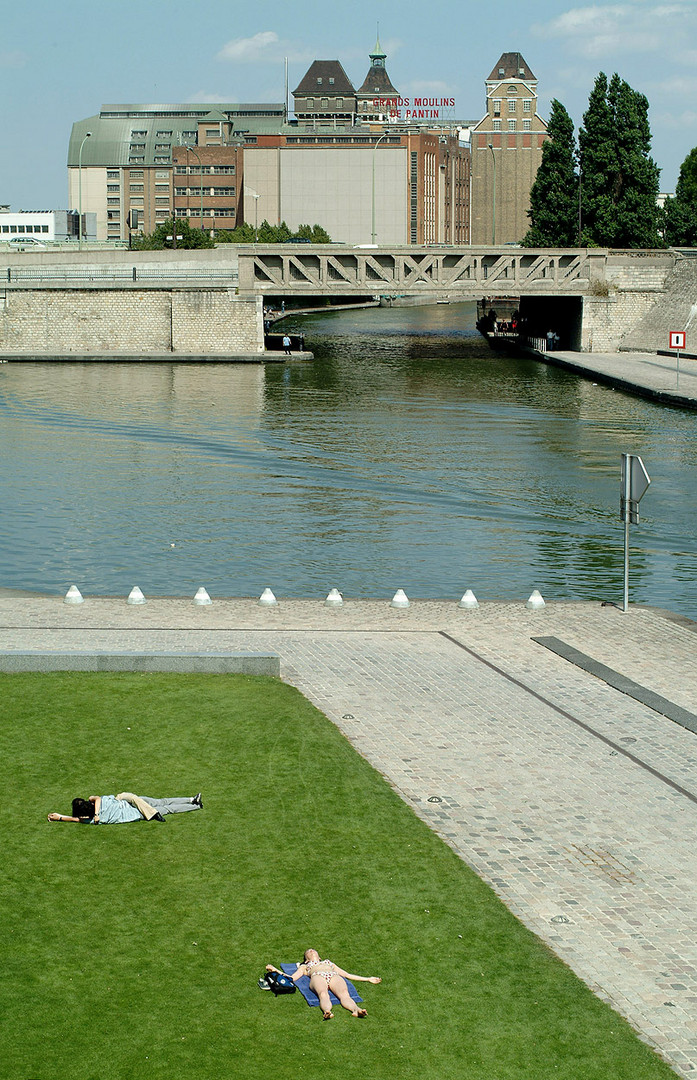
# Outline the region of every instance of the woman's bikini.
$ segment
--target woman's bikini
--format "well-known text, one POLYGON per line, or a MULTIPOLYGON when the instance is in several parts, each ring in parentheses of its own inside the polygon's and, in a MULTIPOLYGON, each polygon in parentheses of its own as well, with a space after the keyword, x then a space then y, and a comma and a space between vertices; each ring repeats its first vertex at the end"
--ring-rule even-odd
POLYGON ((325 979, 328 985, 333 977, 338 974, 334 965, 330 960, 321 960, 305 962, 305 965, 308 976, 311 978, 315 975, 319 976, 325 979), (333 970, 318 970, 320 965, 328 966, 333 970))

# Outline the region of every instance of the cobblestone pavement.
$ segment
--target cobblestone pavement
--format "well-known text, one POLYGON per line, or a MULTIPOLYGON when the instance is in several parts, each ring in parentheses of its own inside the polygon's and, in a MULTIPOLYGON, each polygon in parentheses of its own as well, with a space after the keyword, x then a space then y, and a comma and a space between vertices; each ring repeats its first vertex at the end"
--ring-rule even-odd
POLYGON ((222 601, 196 609, 189 601, 157 600, 135 609, 120 601, 97 600, 72 608, 56 600, 0 597, 0 649, 160 649, 192 651, 274 649, 281 654, 283 676, 322 709, 413 808, 598 995, 613 1005, 684 1076, 695 1075, 697 1056, 697 736, 532 641, 535 636, 552 635, 690 711, 697 712, 696 626, 650 609, 620 610, 593 604, 555 604, 534 612, 521 604, 488 604, 470 613, 452 603, 420 602, 401 612, 382 602, 354 602, 334 611, 311 601, 291 601, 267 610, 250 601, 222 601))

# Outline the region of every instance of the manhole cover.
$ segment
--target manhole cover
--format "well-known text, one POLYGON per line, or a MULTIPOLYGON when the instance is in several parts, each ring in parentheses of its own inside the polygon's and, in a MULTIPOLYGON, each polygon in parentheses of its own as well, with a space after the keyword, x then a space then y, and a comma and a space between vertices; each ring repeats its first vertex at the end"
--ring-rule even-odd
POLYGON ((427 801, 430 803, 442 803, 442 798, 437 796, 430 796, 427 801))

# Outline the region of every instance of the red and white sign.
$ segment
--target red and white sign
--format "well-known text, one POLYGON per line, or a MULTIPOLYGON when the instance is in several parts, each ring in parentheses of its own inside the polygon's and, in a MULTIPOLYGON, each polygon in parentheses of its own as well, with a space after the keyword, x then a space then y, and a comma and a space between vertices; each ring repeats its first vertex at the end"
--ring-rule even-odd
POLYGON ((686 348, 686 332, 682 331, 673 331, 669 333, 669 347, 672 351, 686 348))

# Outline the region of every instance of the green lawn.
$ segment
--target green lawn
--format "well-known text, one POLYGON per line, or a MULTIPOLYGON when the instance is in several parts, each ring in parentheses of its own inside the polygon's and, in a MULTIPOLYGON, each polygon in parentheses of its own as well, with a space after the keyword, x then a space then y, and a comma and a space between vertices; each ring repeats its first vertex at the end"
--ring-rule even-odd
POLYGON ((0 1076, 21 1080, 219 1080, 279 1075, 366 1080, 626 1080, 675 1076, 616 1015, 598 1001, 405 806, 381 777, 358 756, 328 720, 295 691, 275 680, 228 676, 50 674, 0 676, 3 872, 0 878, 4 967, 1 989, 0 1076), (361 987, 370 1017, 360 1022, 339 1009, 329 1024, 298 995, 278 999, 256 988, 265 963, 297 960, 308 946, 352 971, 383 976, 383 985, 361 987), (113 793, 125 789, 155 796, 204 794, 205 810, 155 823, 102 827, 46 823, 47 811, 69 813, 71 796, 113 793))

